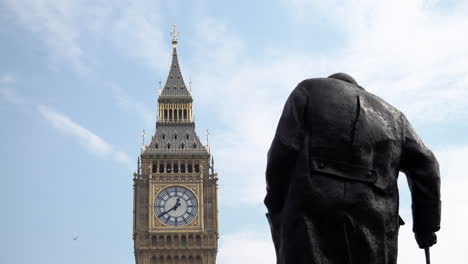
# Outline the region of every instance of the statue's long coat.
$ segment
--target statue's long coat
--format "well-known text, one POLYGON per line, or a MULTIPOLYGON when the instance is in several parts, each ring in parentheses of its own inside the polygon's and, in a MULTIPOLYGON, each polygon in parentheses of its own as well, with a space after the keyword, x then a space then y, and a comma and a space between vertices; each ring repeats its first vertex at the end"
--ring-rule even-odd
POLYGON ((358 86, 352 78, 343 80, 328 78, 307 79, 298 85, 287 100, 268 154, 266 177, 267 181, 267 195, 265 199, 277 255, 277 264, 325 263, 330 264, 391 264, 396 263, 399 225, 403 223, 398 214, 399 202, 397 179, 400 170, 406 174, 412 195, 413 231, 438 231, 440 223, 440 183, 438 163, 433 154, 422 142, 402 113, 388 103, 358 86))

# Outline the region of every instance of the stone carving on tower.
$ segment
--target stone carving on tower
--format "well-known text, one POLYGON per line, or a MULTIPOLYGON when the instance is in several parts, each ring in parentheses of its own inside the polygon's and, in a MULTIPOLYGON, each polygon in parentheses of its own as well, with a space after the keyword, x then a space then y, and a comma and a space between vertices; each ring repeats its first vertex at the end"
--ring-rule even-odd
POLYGON ((138 160, 138 171, 134 175, 134 221, 133 231, 134 247, 136 264, 143 264, 168 263, 175 264, 182 263, 215 264, 218 244, 217 174, 214 170, 214 163, 209 151, 209 147, 202 144, 196 132, 193 109, 193 101, 190 89, 185 85, 178 62, 177 52, 178 34, 174 25, 172 42, 173 46, 172 61, 166 83, 159 94, 156 126, 155 133, 148 145, 144 144, 145 131, 142 132, 143 140, 142 152, 138 160))

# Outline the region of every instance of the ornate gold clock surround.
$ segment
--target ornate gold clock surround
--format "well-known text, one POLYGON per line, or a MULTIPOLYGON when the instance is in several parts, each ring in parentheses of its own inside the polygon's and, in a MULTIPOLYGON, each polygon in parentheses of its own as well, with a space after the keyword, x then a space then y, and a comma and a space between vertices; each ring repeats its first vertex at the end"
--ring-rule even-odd
POLYGON ((201 183, 183 183, 176 182, 172 183, 150 183, 149 202, 149 223, 149 232, 152 233, 175 232, 185 231, 190 232, 198 232, 203 230, 203 199, 200 198, 203 197, 203 188, 201 188, 201 183), (167 225, 161 222, 156 215, 155 211, 154 206, 155 199, 159 193, 166 188, 175 186, 179 186, 184 187, 192 191, 196 198, 198 203, 197 214, 195 218, 188 224, 184 226, 173 226, 167 225))

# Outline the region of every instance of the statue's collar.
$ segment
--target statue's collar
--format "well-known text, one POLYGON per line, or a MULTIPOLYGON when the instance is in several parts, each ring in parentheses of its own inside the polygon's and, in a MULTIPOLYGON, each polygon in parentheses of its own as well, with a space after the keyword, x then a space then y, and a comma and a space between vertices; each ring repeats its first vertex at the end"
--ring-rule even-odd
POLYGON ((345 73, 336 73, 329 76, 327 77, 330 78, 335 79, 347 82, 355 85, 359 88, 363 90, 365 89, 359 85, 353 77, 345 73))

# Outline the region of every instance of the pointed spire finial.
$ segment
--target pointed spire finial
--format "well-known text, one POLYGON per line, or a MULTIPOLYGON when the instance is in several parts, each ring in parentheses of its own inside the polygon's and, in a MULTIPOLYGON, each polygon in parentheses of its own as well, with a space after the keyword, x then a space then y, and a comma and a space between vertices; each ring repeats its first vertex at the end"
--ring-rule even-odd
POLYGON ((146 129, 143 129, 141 134, 142 136, 142 146, 144 146, 146 133, 145 130, 146 129))
POLYGON ((138 156, 137 165, 137 170, 138 174, 141 174, 140 160, 140 156, 138 156))
POLYGON ((174 48, 176 47, 178 42, 177 38, 180 34, 180 32, 178 32, 176 28, 176 24, 173 24, 173 31, 171 33, 172 37, 173 35, 172 42, 174 48))
POLYGON ((206 138, 207 142, 208 153, 209 152, 210 154, 209 140, 209 136, 210 134, 208 128, 205 133, 206 138))
POLYGON ((211 160, 211 165, 212 173, 213 175, 215 171, 214 166, 214 158, 212 155, 211 160))
POLYGON ((192 90, 192 81, 190 76, 189 78, 189 92, 193 91, 192 90))
POLYGON ((162 92, 162 86, 161 77, 159 80, 159 83, 158 96, 160 96, 162 92))

